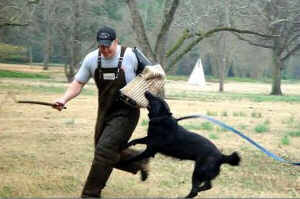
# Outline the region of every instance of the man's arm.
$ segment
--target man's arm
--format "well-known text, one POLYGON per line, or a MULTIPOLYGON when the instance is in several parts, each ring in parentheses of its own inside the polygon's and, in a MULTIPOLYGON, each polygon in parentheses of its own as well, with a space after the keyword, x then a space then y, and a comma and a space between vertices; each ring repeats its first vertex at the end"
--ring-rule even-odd
POLYGON ((66 103, 80 94, 82 89, 83 88, 85 84, 80 82, 76 80, 72 80, 74 81, 70 84, 63 97, 56 100, 54 108, 60 111, 63 109, 66 103))

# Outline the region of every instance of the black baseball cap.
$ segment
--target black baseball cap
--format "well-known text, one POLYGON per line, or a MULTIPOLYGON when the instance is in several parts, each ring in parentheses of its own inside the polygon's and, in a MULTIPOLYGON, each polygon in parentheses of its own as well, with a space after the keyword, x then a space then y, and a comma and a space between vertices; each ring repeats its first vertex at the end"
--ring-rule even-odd
POLYGON ((104 26, 100 28, 97 33, 97 41, 99 45, 107 46, 107 47, 111 45, 112 43, 116 38, 116 34, 115 30, 109 27, 105 26, 104 26))

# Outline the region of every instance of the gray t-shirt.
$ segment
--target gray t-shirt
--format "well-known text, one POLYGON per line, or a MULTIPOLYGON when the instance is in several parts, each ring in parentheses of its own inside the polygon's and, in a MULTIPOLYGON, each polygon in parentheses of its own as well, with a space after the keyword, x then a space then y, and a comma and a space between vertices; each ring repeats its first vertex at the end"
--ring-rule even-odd
MULTIPOLYGON (((82 83, 87 83, 91 77, 94 77, 94 74, 97 67, 98 57, 98 53, 99 49, 96 49, 88 54, 84 59, 80 68, 78 72, 75 76, 75 80, 76 80, 82 83)), ((135 53, 134 53, 132 48, 127 47, 124 56, 122 63, 122 69, 124 70, 125 74, 126 83, 130 82, 130 81, 136 77, 137 66, 138 62, 135 53)), ((109 68, 118 67, 118 63, 120 55, 121 50, 121 46, 119 45, 118 44, 116 54, 113 58, 109 59, 105 59, 103 56, 101 59, 101 66, 104 68, 109 68)))

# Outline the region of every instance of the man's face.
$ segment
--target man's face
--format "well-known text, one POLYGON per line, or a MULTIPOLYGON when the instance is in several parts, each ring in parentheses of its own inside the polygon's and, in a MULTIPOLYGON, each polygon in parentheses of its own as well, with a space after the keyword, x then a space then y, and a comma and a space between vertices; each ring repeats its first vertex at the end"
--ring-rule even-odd
POLYGON ((108 58, 109 59, 113 57, 114 56, 115 56, 117 48, 118 43, 117 39, 115 39, 110 46, 106 46, 102 45, 99 46, 100 51, 104 58, 108 58))

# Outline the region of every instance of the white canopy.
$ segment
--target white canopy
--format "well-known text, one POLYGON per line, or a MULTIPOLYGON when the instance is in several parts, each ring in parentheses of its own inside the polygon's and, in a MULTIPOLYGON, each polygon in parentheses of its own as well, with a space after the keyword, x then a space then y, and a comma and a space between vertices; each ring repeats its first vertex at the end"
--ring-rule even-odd
POLYGON ((196 63, 190 76, 187 83, 201 86, 205 86, 206 81, 205 80, 204 72, 203 67, 201 61, 201 59, 199 58, 196 63))

